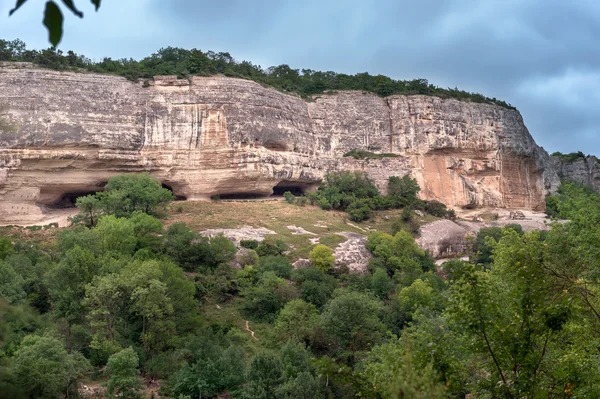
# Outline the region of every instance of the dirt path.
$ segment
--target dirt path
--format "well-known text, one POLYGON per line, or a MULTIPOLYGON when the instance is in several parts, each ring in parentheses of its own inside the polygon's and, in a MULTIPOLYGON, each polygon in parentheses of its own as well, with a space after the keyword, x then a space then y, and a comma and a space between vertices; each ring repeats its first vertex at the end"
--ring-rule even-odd
POLYGON ((43 226, 54 223, 58 223, 58 227, 66 227, 70 225, 69 217, 74 216, 80 212, 77 208, 68 208, 66 209, 57 209, 49 211, 42 216, 38 221, 32 222, 20 223, 14 222, 0 223, 0 226, 7 226, 9 225, 25 227, 36 226, 43 226))
POLYGON ((245 329, 251 333, 252 338, 255 338, 253 339, 257 340, 259 339, 255 337, 255 332, 249 328, 249 322, 247 319, 245 322, 245 329))

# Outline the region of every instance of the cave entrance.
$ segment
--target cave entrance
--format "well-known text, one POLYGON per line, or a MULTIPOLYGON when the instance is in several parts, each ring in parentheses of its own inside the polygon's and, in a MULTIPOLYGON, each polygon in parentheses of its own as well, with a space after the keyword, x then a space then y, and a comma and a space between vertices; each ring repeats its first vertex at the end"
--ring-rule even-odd
POLYGON ((311 183, 306 183, 290 181, 280 181, 277 185, 273 187, 273 191, 272 196, 282 196, 286 192, 291 192, 295 196, 302 196, 317 184, 311 183))
POLYGON ((224 200, 252 200, 264 198, 269 197, 263 193, 253 192, 235 192, 233 193, 221 193, 216 195, 219 199, 224 200))
POLYGON ((101 190, 84 190, 80 191, 76 191, 64 193, 61 196, 59 193, 58 199, 52 202, 46 204, 46 207, 50 209, 62 209, 75 208, 77 198, 89 195, 92 195, 101 190))
POLYGON ((169 185, 165 183, 161 183, 162 187, 169 190, 173 195, 175 199, 175 201, 184 201, 188 198, 185 196, 176 194, 175 190, 169 185))

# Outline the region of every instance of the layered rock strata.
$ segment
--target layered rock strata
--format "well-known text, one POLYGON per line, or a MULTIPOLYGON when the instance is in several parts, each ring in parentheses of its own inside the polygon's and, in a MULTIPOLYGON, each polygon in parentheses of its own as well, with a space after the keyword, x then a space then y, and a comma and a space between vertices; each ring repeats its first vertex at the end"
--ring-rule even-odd
POLYGON ((422 187, 421 198, 438 200, 452 207, 493 207, 543 209, 545 192, 556 187, 558 180, 545 151, 536 145, 517 111, 496 106, 423 96, 393 96, 382 98, 368 93, 347 91, 317 96, 309 102, 265 87, 251 81, 222 77, 195 77, 190 80, 179 80, 170 76, 156 77, 153 81, 133 83, 117 76, 47 70, 20 63, 0 64, 0 103, 8 107, 11 119, 20 129, 16 132, 0 132, 0 220, 18 220, 39 215, 43 208, 71 201, 75 196, 100 190, 112 175, 131 172, 149 172, 181 198, 206 199, 216 194, 223 196, 264 196, 289 190, 301 191, 314 188, 328 172, 336 170, 359 170, 367 172, 384 192, 388 176, 411 174, 422 187), (353 149, 396 155, 379 160, 356 160, 342 155, 353 149))
POLYGON ((561 181, 573 181, 592 187, 596 192, 600 193, 600 161, 595 156, 589 155, 589 156, 577 158, 571 161, 562 156, 551 156, 553 167, 556 171, 561 181))

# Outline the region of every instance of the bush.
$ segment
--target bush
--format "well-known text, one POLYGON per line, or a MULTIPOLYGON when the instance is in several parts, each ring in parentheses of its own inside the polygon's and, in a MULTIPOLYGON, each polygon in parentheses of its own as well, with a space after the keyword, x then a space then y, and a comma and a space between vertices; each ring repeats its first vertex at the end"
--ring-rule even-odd
POLYGON ((160 216, 164 214, 167 206, 174 198, 171 191, 163 187, 159 181, 146 173, 141 174, 127 174, 115 176, 109 179, 104 191, 91 195, 80 197, 76 200, 76 206, 82 212, 74 218, 75 222, 82 221, 89 226, 95 226, 99 217, 104 214, 114 215, 118 217, 129 217, 135 212, 140 211, 151 215, 160 216))
POLYGON ((258 241, 253 239, 249 240, 241 240, 240 242, 240 246, 244 248, 251 249, 257 249, 259 245, 258 241))
POLYGON ((369 219, 372 215, 372 210, 370 206, 369 207, 369 202, 365 200, 361 200, 357 199, 348 206, 346 209, 352 221, 359 222, 369 219))
POLYGON ((309 258, 313 266, 320 270, 327 271, 333 269, 335 263, 335 259, 332 249, 322 244, 317 244, 312 250, 309 255, 309 258))
POLYGON ((259 259, 259 272, 265 272, 269 271, 274 272, 277 276, 285 279, 289 279, 293 268, 291 263, 286 257, 279 255, 275 256, 271 255, 259 259))
POLYGON ((393 176, 388 179, 388 195, 394 196, 398 196, 404 198, 410 202, 414 202, 417 198, 417 195, 420 190, 420 188, 416 180, 408 176, 404 176, 401 178, 395 177, 397 176, 393 176))
POLYGON ((259 256, 274 256, 283 255, 286 250, 287 252, 287 245, 281 240, 277 240, 273 242, 265 240, 259 244, 256 250, 259 256))

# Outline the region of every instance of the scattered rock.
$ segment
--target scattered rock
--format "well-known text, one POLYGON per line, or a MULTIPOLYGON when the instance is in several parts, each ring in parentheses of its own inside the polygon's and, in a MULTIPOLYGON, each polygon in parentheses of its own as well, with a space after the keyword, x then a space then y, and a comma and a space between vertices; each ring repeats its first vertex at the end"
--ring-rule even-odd
POLYGON ((522 211, 517 210, 515 211, 511 211, 509 214, 509 219, 512 220, 525 220, 526 218, 526 217, 522 211))
POLYGON ((422 211, 418 210, 414 210, 414 213, 419 216, 422 217, 426 216, 425 215, 422 211))
POLYGON ((273 231, 265 228, 254 228, 250 226, 245 226, 240 228, 234 229, 208 229, 200 232, 201 235, 206 236, 216 236, 222 233, 224 236, 232 241, 238 246, 241 240, 250 240, 263 241, 266 235, 273 235, 277 234, 273 231))
POLYGON ((316 233, 310 232, 301 227, 290 225, 291 226, 286 226, 292 233, 294 235, 301 235, 305 234, 310 235, 317 235, 315 234, 316 233))
POLYGON ((334 253, 336 260, 336 267, 347 266, 350 272, 359 273, 366 273, 368 269, 368 265, 372 255, 367 249, 365 245, 367 238, 363 235, 351 232, 341 232, 336 234, 346 237, 346 241, 340 244, 335 248, 334 253))
POLYGON ((313 237, 315 238, 310 238, 309 241, 314 245, 319 244, 320 240, 320 238, 318 237, 313 237))
POLYGON ((310 259, 302 258, 300 259, 299 259, 295 262, 292 264, 295 269, 300 268, 310 267, 311 265, 310 259))

